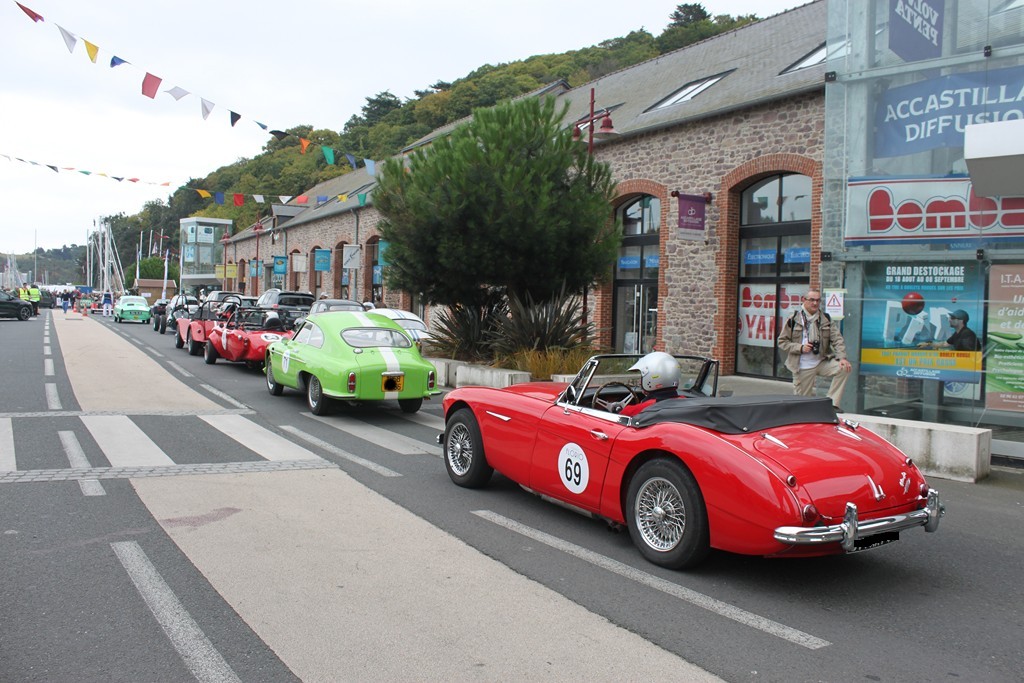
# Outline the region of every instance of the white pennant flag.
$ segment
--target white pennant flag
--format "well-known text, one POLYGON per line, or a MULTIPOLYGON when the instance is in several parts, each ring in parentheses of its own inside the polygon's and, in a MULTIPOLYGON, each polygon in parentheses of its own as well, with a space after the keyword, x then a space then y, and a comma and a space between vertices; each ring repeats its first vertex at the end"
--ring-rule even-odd
POLYGON ((213 103, 201 98, 202 114, 205 121, 208 118, 215 106, 215 103, 213 103))
POLYGON ((77 37, 73 34, 58 25, 58 28, 65 42, 69 52, 73 53, 75 47, 77 43, 77 37))
POLYGON ((282 204, 287 204, 292 198, 292 196, 279 196, 280 201, 281 200, 282 204))
POLYGON ((165 91, 165 92, 171 95, 176 101, 180 101, 183 97, 190 94, 189 91, 177 86, 175 86, 165 91))
POLYGON ((264 200, 264 196, 262 195, 253 195, 254 201, 257 203, 261 204, 265 203, 264 200))

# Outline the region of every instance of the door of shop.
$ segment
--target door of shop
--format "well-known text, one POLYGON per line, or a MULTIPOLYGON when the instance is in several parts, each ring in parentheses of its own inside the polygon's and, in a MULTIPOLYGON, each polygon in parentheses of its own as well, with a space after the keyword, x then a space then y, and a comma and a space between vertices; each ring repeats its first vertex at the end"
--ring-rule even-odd
POLYGON ((617 215, 623 226, 623 240, 614 274, 613 342, 615 351, 622 353, 646 353, 652 350, 657 340, 658 312, 659 233, 661 207, 660 200, 651 196, 642 196, 618 208, 617 215))

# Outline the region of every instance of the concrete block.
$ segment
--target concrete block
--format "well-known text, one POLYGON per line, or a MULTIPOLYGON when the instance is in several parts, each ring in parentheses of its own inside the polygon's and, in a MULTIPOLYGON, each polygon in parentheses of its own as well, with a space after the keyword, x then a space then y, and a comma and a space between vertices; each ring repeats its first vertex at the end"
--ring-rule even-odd
POLYGON ((456 387, 472 385, 502 388, 517 384, 531 381, 530 373, 523 371, 512 370, 465 364, 460 366, 456 369, 455 382, 456 387))
POLYGON ((437 384, 440 386, 454 387, 457 368, 468 364, 467 362, 459 360, 429 357, 424 359, 431 363, 435 366, 437 373, 437 384))
POLYGON ((954 425, 921 422, 871 415, 859 415, 844 413, 841 417, 858 423, 889 441, 911 458, 926 475, 959 481, 976 482, 988 476, 991 470, 992 430, 954 425))

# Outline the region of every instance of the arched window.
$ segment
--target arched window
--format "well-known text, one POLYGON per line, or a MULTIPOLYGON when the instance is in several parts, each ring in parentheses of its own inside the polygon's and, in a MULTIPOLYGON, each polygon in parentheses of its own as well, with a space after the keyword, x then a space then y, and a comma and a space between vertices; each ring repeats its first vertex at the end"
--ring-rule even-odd
POLYGON ((811 232, 812 182, 810 177, 797 174, 779 174, 758 180, 742 192, 739 233, 738 314, 738 333, 736 355, 736 373, 775 378, 789 377, 790 373, 784 366, 784 358, 777 350, 777 339, 782 319, 792 310, 793 302, 799 307, 800 298, 809 287, 811 270, 811 232))

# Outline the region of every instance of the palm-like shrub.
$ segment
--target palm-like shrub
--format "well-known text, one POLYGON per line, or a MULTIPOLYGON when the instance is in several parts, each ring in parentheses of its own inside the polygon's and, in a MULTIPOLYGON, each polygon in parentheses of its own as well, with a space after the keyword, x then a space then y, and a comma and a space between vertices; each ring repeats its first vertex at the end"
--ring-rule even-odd
POLYGON ((503 294, 497 290, 489 290, 486 295, 482 304, 455 304, 439 312, 433 320, 431 346, 432 350, 446 357, 474 362, 492 362, 493 354, 488 343, 489 336, 497 321, 508 317, 508 308, 503 294))
POLYGON ((493 326, 487 332, 487 342, 495 357, 510 356, 522 351, 553 350, 567 350, 592 346, 592 325, 583 323, 581 297, 573 293, 568 293, 563 285, 560 292, 550 300, 537 303, 528 292, 522 298, 511 292, 508 297, 508 315, 495 319, 493 326))

